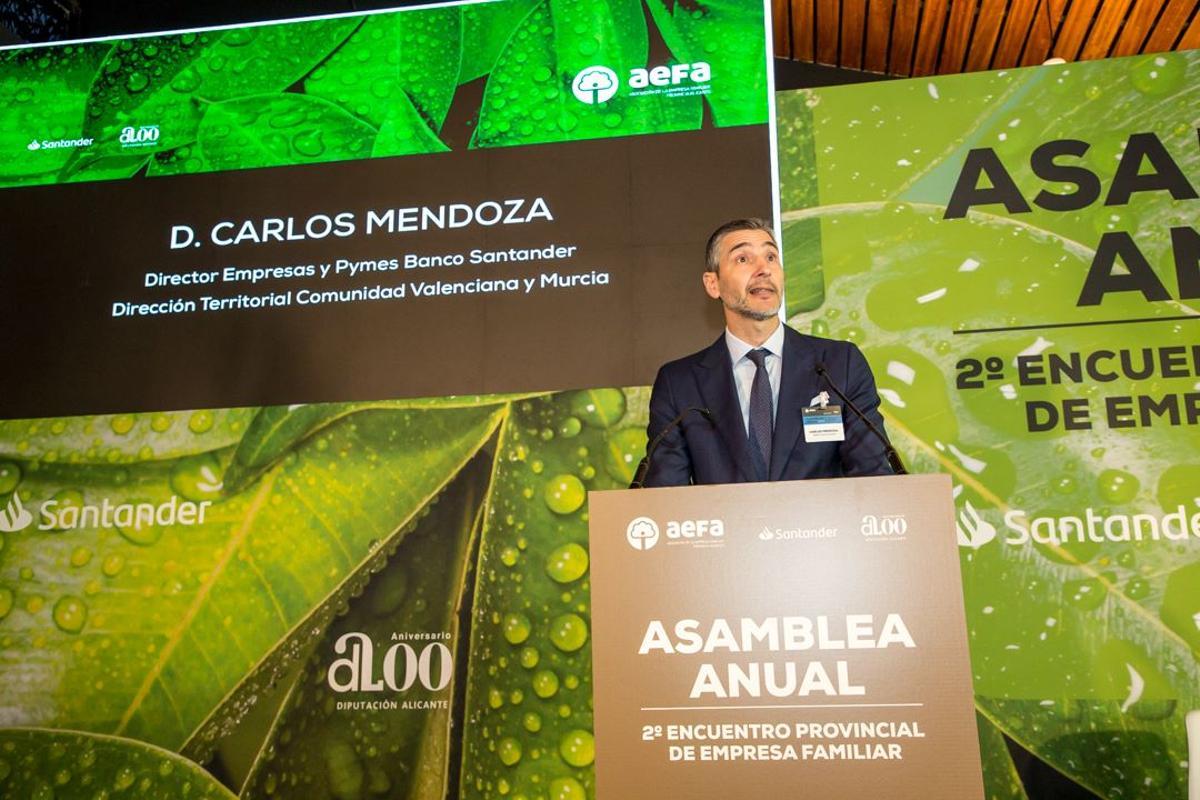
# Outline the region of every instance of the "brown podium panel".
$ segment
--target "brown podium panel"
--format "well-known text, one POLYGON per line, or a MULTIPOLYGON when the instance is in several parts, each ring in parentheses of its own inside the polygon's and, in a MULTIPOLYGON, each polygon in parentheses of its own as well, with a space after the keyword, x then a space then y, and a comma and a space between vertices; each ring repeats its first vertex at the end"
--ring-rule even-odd
POLYGON ((980 800, 983 790, 949 476, 925 475, 600 492, 590 494, 597 800, 733 800, 765 797, 841 799, 980 800))

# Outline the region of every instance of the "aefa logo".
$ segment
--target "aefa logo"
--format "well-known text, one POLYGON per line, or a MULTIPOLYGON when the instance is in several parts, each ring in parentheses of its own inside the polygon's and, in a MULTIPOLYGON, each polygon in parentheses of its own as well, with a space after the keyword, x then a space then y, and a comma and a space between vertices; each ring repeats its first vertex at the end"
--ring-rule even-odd
POLYGON ((679 63, 668 66, 658 66, 651 68, 636 68, 632 70, 628 82, 632 89, 646 89, 653 87, 668 89, 689 84, 697 85, 706 84, 711 80, 711 66, 706 62, 696 62, 694 63, 679 63))
MULTIPOLYGON (((634 90, 633 95, 664 94, 691 94, 707 91, 707 86, 712 76, 711 65, 706 62, 697 62, 657 66, 649 68, 632 68, 626 80, 628 87, 634 90)), ((579 101, 591 105, 603 103, 613 98, 619 90, 621 83, 616 71, 604 65, 592 65, 581 70, 572 81, 572 92, 579 101)))
POLYGON ((908 525, 904 515, 882 515, 878 516, 869 514, 863 516, 860 529, 863 536, 868 539, 903 539, 907 531, 908 525))
POLYGON ((575 78, 572 84, 572 91, 576 98, 582 102, 593 105, 605 102, 615 95, 619 87, 619 81, 615 71, 603 65, 593 65, 582 70, 575 78))
POLYGON ((630 546, 637 550, 648 550, 656 545, 660 537, 660 533, 657 523, 648 517, 638 517, 631 521, 627 528, 626 537, 630 546))
MULTIPOLYGON (((37 511, 38 522, 37 529, 44 531, 61 531, 85 528, 120 528, 129 532, 151 527, 203 525, 212 501, 192 502, 172 495, 170 499, 158 504, 147 502, 114 504, 105 497, 99 504, 67 504, 54 499, 43 502, 37 511)), ((34 522, 34 515, 24 505, 15 491, 6 506, 0 510, 0 532, 17 532, 27 528, 34 522)))
POLYGON ((395 692, 405 692, 417 684, 431 692, 440 691, 448 686, 454 674, 453 656, 447 646, 439 640, 418 646, 420 651, 407 642, 398 642, 385 650, 380 675, 376 677, 375 649, 371 638, 360 632, 345 633, 336 640, 334 647, 336 653, 345 657, 337 659, 330 665, 326 680, 332 690, 339 693, 354 692, 379 692, 388 689, 395 692))
MULTIPOLYGON (((723 544, 724 532, 724 522, 720 519, 693 519, 691 520, 669 520, 665 526, 665 537, 673 544, 723 544)), ((637 550, 648 550, 655 546, 660 538, 660 527, 655 521, 647 517, 638 517, 631 521, 627 528, 626 537, 630 546, 637 550)))

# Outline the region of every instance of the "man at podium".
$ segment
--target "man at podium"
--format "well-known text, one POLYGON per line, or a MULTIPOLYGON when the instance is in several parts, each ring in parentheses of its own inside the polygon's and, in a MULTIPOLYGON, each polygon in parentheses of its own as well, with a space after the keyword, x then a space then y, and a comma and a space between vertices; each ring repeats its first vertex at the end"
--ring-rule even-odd
POLYGON ((782 273, 779 250, 769 223, 759 219, 739 219, 718 227, 708 239, 703 286, 708 295, 723 304, 726 331, 709 347, 660 368, 651 395, 645 486, 732 483, 889 474, 902 469, 886 441, 873 374, 862 353, 852 343, 804 335, 781 323, 782 273))

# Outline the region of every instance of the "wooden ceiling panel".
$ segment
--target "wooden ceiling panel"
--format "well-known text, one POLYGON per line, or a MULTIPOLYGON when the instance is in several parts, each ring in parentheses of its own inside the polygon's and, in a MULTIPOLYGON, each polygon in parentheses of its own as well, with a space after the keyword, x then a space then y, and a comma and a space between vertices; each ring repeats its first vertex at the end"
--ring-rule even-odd
POLYGON ((998 66, 1018 64, 1034 18, 1041 4, 1039 0, 1013 0, 1004 21, 1002 32, 992 62, 998 66))
POLYGON ((1170 0, 1155 24, 1151 33, 1144 46, 1144 52, 1162 52, 1173 48, 1189 19, 1197 10, 1197 0, 1170 0))
POLYGON ((1106 0, 1101 5, 1079 56, 1079 60, 1090 60, 1106 57, 1114 44, 1132 0, 1106 0))
POLYGON ((840 66, 852 69, 861 69, 863 64, 863 47, 867 8, 867 0, 843 0, 841 17, 842 21, 840 47, 840 66))
POLYGON ((1099 4, 1099 0, 1070 0, 1069 7, 1059 35, 1051 51, 1054 57, 1062 58, 1068 61, 1073 61, 1078 57, 1099 4))
POLYGON ((1132 55, 1142 52, 1142 46, 1148 34, 1150 27, 1161 12, 1165 4, 1164 0, 1136 0, 1131 11, 1125 20, 1116 43, 1109 55, 1115 57, 1132 55))
POLYGON ((888 62, 887 58, 893 12, 893 0, 871 0, 868 7, 866 51, 864 55, 863 68, 868 71, 883 73, 888 72, 888 62))
POLYGON ((814 23, 813 0, 791 0, 791 19, 792 23, 791 50, 793 59, 808 62, 814 62, 814 23))
POLYGON ((958 73, 962 70, 970 34, 973 26, 976 10, 976 0, 951 0, 949 14, 945 34, 945 40, 939 60, 938 71, 944 74, 958 73))
POLYGON ((1200 47, 1200 0, 772 0, 777 54, 800 60, 901 76, 918 76, 1035 65, 1053 57, 1071 61, 1200 47))
POLYGON ((815 58, 817 63, 835 66, 839 64, 838 47, 840 32, 840 0, 816 0, 816 53, 815 58))
POLYGON ((968 50, 965 71, 974 71, 985 70, 990 67, 1007 6, 1006 0, 982 0, 968 50))
POLYGON ((949 9, 946 0, 926 0, 921 16, 920 26, 917 35, 917 44, 911 74, 915 76, 924 76, 934 74, 937 70, 939 57, 944 39, 943 34, 946 24, 949 9))
POLYGON ((1193 15, 1188 28, 1178 43, 1176 49, 1183 50, 1200 48, 1200 11, 1193 15))
POLYGON ((790 54, 792 50, 791 41, 790 6, 789 0, 772 0, 772 15, 773 37, 777 54, 784 53, 790 54))
POLYGON ((1050 57, 1051 48, 1063 17, 1067 0, 1042 0, 1035 11, 1026 43, 1019 62, 1020 66, 1031 66, 1041 64, 1050 57))
POLYGON ((912 60, 920 12, 920 0, 897 0, 893 19, 891 35, 891 45, 888 63, 890 74, 911 74, 912 60))

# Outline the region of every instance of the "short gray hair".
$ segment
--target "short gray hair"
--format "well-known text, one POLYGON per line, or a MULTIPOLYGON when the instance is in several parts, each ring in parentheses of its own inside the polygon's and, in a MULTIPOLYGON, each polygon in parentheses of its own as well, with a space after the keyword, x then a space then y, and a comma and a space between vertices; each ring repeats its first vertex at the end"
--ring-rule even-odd
POLYGON ((706 247, 706 272, 719 272, 719 249, 720 243, 724 236, 730 233, 746 230, 759 230, 767 232, 776 246, 774 230, 770 222, 762 218, 752 217, 732 220, 721 225, 710 235, 706 247))

